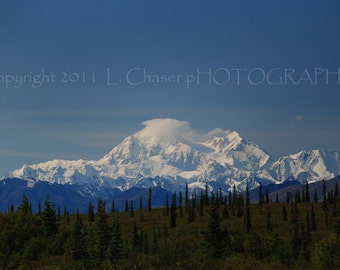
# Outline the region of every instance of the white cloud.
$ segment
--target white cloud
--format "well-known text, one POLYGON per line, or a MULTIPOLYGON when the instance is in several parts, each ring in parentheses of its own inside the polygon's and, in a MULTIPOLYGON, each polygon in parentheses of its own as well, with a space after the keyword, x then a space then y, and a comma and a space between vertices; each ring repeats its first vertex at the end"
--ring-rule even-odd
POLYGON ((189 134, 192 132, 189 126, 189 123, 185 121, 181 121, 168 118, 163 119, 155 119, 142 122, 142 123, 146 127, 136 134, 143 138, 155 138, 164 140, 169 141, 173 141, 183 137, 185 134, 189 134))
POLYGON ((169 142, 173 142, 177 140, 185 140, 189 142, 200 142, 204 141, 213 136, 223 137, 227 135, 230 131, 229 130, 215 129, 205 134, 201 134, 197 132, 192 129, 187 121, 183 121, 167 118, 162 119, 155 119, 142 122, 142 123, 146 127, 137 133, 140 138, 149 140, 151 138, 161 139, 163 141, 169 142))
POLYGON ((295 116, 295 120, 298 121, 300 121, 304 118, 300 115, 296 115, 298 116, 295 116))
POLYGON ((219 137, 224 137, 230 133, 232 131, 228 130, 223 130, 219 128, 217 128, 207 133, 205 136, 209 138, 214 136, 219 137))

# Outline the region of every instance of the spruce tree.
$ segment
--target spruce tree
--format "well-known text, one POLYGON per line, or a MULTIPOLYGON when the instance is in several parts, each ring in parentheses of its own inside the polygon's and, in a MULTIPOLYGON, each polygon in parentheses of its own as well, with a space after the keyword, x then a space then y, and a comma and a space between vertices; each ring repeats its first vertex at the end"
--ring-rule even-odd
POLYGON ((191 206, 192 204, 191 211, 191 220, 194 221, 196 216, 195 208, 196 200, 196 196, 193 196, 191 199, 191 206))
POLYGON ((202 216, 204 215, 204 197, 202 189, 200 194, 199 201, 199 215, 202 216))
POLYGON ((258 203, 261 207, 263 203, 263 196, 262 189, 262 185, 260 182, 259 188, 258 203))
POLYGON ((289 204, 290 203, 291 195, 290 197, 291 193, 290 192, 286 192, 286 204, 289 204))
POLYGON ((169 216, 169 212, 170 212, 169 206, 168 193, 166 193, 166 197, 165 204, 164 214, 165 216, 169 216))
POLYGON ((120 259, 126 258, 126 254, 124 250, 122 237, 121 226, 119 220, 115 217, 111 233, 111 239, 109 245, 109 258, 111 262, 111 264, 115 267, 120 259))
POLYGON ((291 223, 293 235, 291 241, 291 245, 294 258, 297 259, 299 255, 301 247, 301 238, 299 232, 299 227, 298 212, 296 212, 292 215, 292 219, 291 223))
POLYGON ((232 206, 232 194, 230 190, 229 189, 228 196, 228 204, 230 210, 232 206))
POLYGON ((129 205, 127 197, 125 201, 125 206, 124 210, 125 212, 129 212, 129 205))
POLYGON ((179 208, 178 206, 179 210, 179 217, 183 217, 183 196, 181 190, 179 193, 179 208))
POLYGON ((176 216, 177 218, 176 209, 176 196, 174 193, 172 200, 170 212, 170 226, 168 227, 173 228, 177 227, 176 226, 176 216))
POLYGON ((143 208, 143 204, 142 197, 140 197, 139 203, 139 207, 140 221, 143 222, 144 221, 143 208))
POLYGON ((65 215, 66 221, 66 223, 69 224, 70 222, 70 216, 68 211, 67 210, 65 215))
POLYGON ((309 247, 312 240, 311 229, 312 226, 310 221, 309 212, 307 212, 306 215, 306 223, 305 221, 306 226, 305 227, 303 223, 301 226, 301 241, 300 256, 303 259, 308 261, 310 258, 310 254, 309 247))
POLYGON ((179 204, 179 207, 182 207, 183 202, 183 198, 182 193, 183 192, 179 191, 179 196, 178 200, 179 204))
POLYGON ((42 210, 41 206, 41 202, 39 200, 38 207, 38 216, 41 216, 42 210))
POLYGON ((305 191, 306 190, 302 189, 302 195, 301 202, 303 202, 303 204, 306 200, 305 191))
POLYGON ((306 198, 305 202, 308 203, 310 203, 310 197, 309 184, 307 180, 306 182, 306 188, 305 186, 306 191, 305 198, 306 198))
POLYGON ((187 219, 189 223, 194 221, 195 219, 195 209, 193 205, 194 204, 193 202, 194 198, 193 198, 189 201, 188 210, 187 216, 188 214, 188 219, 187 219))
POLYGON ((197 204, 197 196, 195 191, 192 195, 191 201, 193 209, 194 208, 196 208, 197 204))
POLYGON ((25 215, 31 214, 30 205, 29 201, 26 195, 23 195, 23 198, 22 203, 18 208, 18 212, 23 216, 27 216, 25 215))
POLYGON ((111 213, 114 213, 116 209, 115 208, 115 204, 114 200, 112 200, 111 209, 111 213))
POLYGON ((177 195, 176 191, 173 195, 173 196, 172 200, 173 198, 172 202, 173 202, 176 209, 177 209, 177 195))
POLYGON ((131 199, 130 204, 129 215, 130 217, 134 217, 134 209, 133 202, 131 199))
POLYGON ((322 196, 323 194, 322 208, 324 212, 325 218, 325 224, 327 228, 329 226, 328 213, 328 203, 326 191, 326 185, 325 180, 322 180, 323 184, 322 185, 322 196))
POLYGON ((222 192, 222 188, 220 188, 219 191, 219 205, 222 205, 223 203, 223 197, 222 192))
POLYGON ((232 199, 233 206, 236 206, 236 202, 237 198, 236 187, 234 183, 233 188, 233 201, 232 199))
POLYGON ((291 215, 295 214, 294 213, 294 208, 295 210, 294 203, 292 200, 290 204, 291 208, 291 215))
POLYGON ((226 205, 224 205, 222 216, 223 219, 225 219, 229 218, 228 206, 226 205))
POLYGON ((340 240, 340 198, 337 194, 337 206, 338 204, 336 211, 336 217, 335 221, 333 225, 334 231, 338 239, 340 240))
POLYGON ((77 261, 81 259, 85 256, 85 251, 86 253, 84 239, 82 232, 83 226, 81 218, 79 212, 79 210, 77 210, 76 218, 75 222, 72 227, 71 238, 71 252, 73 259, 77 261))
POLYGON ((299 188, 295 194, 295 203, 301 203, 301 198, 299 188))
POLYGON ((185 192, 185 213, 187 213, 189 208, 189 193, 188 188, 188 184, 186 181, 185 192))
POLYGON ((142 197, 140 197, 139 204, 139 210, 142 211, 143 209, 143 202, 142 197))
POLYGON ((227 244, 228 234, 227 230, 221 228, 221 218, 218 212, 218 209, 212 193, 212 198, 210 201, 210 207, 208 211, 209 217, 208 221, 205 227, 201 230, 202 238, 202 242, 205 254, 212 258, 221 258, 224 252, 224 250, 227 244))
POLYGON ((329 204, 333 203, 333 190, 329 191, 327 193, 327 199, 328 203, 331 203, 329 204))
POLYGON ((97 256, 98 261, 101 265, 104 260, 105 260, 106 256, 106 251, 108 247, 108 240, 109 238, 107 220, 107 215, 105 211, 105 204, 101 197, 99 197, 98 202, 96 217, 96 238, 95 249, 97 256))
POLYGON ((195 203, 194 202, 195 198, 193 196, 190 201, 189 199, 188 212, 188 221, 189 223, 194 221, 195 219, 195 206, 194 208, 195 203))
POLYGON ((242 194, 237 194, 236 201, 236 209, 237 211, 236 216, 237 218, 241 218, 243 216, 244 208, 244 200, 242 194))
POLYGON ((205 186, 204 197, 204 205, 209 205, 209 197, 208 193, 209 193, 208 185, 206 182, 205 186))
POLYGON ((61 219, 60 205, 59 207, 58 205, 57 212, 57 221, 60 221, 61 219))
POLYGON ((49 237, 54 235, 57 233, 58 229, 57 224, 57 219, 54 205, 51 201, 50 203, 49 197, 47 197, 44 203, 45 208, 44 209, 41 216, 42 220, 43 228, 45 236, 49 237))
MULTIPOLYGON (((88 208, 88 221, 90 222, 94 222, 94 208, 91 202, 90 201, 88 208)), ((66 209, 65 210, 66 212, 66 209)))
POLYGON ((318 197, 317 192, 315 187, 314 191, 313 202, 316 203, 318 202, 318 197))
POLYGON ((152 211, 152 190, 150 186, 149 190, 148 199, 148 204, 147 205, 148 211, 152 211))
POLYGON ((247 184, 246 191, 246 214, 244 218, 245 220, 245 232, 246 230, 247 234, 249 234, 251 227, 251 219, 250 208, 250 204, 249 189, 247 184))
POLYGON ((192 207, 190 202, 188 205, 187 215, 187 219, 188 223, 191 223, 193 221, 192 214, 192 209, 191 211, 192 207))
POLYGON ((268 204, 270 203, 269 194, 268 193, 268 189, 266 189, 265 198, 265 203, 268 204))
POLYGON ((285 203, 282 208, 282 219, 283 221, 287 221, 288 220, 287 215, 287 211, 286 210, 285 203))
POLYGON ((216 195, 216 197, 215 202, 218 209, 220 205, 219 193, 217 190, 216 195))
POLYGON ((337 207, 339 196, 338 184, 336 181, 334 189, 333 205, 333 216, 335 217, 339 215, 338 210, 337 212, 337 207))
POLYGON ((333 214, 333 217, 336 217, 337 215, 337 199, 333 199, 333 210, 332 208, 333 212, 332 210, 333 214))

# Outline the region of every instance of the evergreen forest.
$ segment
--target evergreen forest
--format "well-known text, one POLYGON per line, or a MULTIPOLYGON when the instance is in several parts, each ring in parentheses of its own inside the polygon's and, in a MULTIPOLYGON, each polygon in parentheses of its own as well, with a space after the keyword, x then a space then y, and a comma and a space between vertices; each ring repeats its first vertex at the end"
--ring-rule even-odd
POLYGON ((198 192, 189 191, 188 186, 184 191, 164 197, 164 206, 160 208, 153 208, 150 188, 148 200, 140 200, 139 205, 133 205, 132 201, 126 200, 124 211, 117 211, 113 197, 111 201, 98 198, 97 202, 89 203, 87 213, 81 213, 76 209, 56 206, 47 195, 45 202, 40 202, 37 213, 32 213, 32 205, 24 194, 20 205, 11 207, 4 213, 0 213, 0 269, 172 269, 340 269, 340 204, 338 184, 327 188, 324 181, 322 192, 310 191, 307 182, 303 189, 288 193, 284 201, 279 201, 278 197, 270 198, 267 191, 261 187, 259 191, 257 203, 250 203, 249 192, 240 193, 234 188, 226 193, 221 190, 212 191, 207 188, 198 192))

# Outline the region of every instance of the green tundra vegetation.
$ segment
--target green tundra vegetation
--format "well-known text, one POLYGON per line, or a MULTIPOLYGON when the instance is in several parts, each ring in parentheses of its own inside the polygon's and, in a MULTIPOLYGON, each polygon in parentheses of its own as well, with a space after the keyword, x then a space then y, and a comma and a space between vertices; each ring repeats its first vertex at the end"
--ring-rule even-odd
POLYGON ((238 193, 235 188, 228 196, 222 196, 222 191, 209 192, 207 188, 199 194, 192 194, 186 189, 184 196, 180 193, 164 197, 164 208, 152 208, 151 189, 146 205, 140 200, 139 207, 134 209, 132 202, 127 200, 123 213, 116 211, 114 201, 106 202, 99 198, 95 208, 91 202, 86 213, 79 213, 79 211, 56 208, 48 197, 40 207, 38 213, 33 213, 29 200, 24 195, 21 205, 16 208, 12 206, 7 212, 0 215, 0 269, 7 269, 231 269, 340 269, 340 208, 339 193, 337 183, 327 195, 325 187, 321 196, 311 196, 307 184, 303 191, 297 190, 295 194, 287 193, 286 201, 271 200, 267 192, 260 189, 258 204, 250 204, 248 188, 245 194, 238 193), (106 203, 110 203, 110 211, 107 211, 106 203))

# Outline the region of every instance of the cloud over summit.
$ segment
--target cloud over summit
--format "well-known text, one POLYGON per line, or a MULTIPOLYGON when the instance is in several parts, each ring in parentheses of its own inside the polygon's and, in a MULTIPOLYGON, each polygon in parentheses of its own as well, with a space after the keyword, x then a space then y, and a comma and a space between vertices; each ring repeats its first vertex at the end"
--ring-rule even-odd
POLYGON ((211 131, 205 134, 199 133, 191 128, 189 122, 168 118, 160 118, 141 122, 145 127, 137 133, 140 138, 145 139, 156 138, 156 139, 170 143, 177 141, 177 140, 191 142, 202 142, 214 136, 223 137, 231 132, 228 130, 223 130, 218 128, 211 131))

